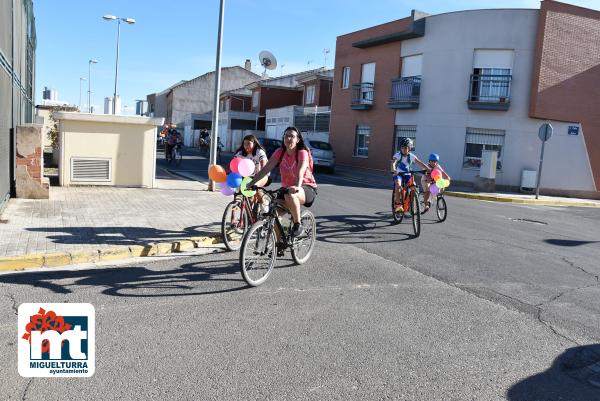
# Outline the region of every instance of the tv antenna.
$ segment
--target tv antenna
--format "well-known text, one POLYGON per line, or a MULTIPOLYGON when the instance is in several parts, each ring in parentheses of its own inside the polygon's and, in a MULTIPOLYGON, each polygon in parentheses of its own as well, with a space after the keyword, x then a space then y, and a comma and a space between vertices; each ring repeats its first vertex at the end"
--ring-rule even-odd
POLYGON ((277 66, 277 61, 275 57, 271 52, 264 50, 259 53, 259 56, 260 64, 264 67, 263 76, 266 76, 266 70, 274 70, 277 66))
POLYGON ((327 56, 330 52, 330 49, 329 48, 325 48, 323 51, 324 55, 324 65, 326 69, 327 67, 327 56))

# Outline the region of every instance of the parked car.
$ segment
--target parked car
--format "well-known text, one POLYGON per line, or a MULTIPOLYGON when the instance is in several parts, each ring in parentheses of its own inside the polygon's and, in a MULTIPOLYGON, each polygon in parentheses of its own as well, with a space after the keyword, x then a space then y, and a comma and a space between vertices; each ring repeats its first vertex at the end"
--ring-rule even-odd
POLYGON ((270 158, 271 156, 275 151, 276 150, 282 146, 282 141, 278 139, 266 138, 258 138, 259 143, 264 147, 268 157, 270 158))
POLYGON ((314 166, 324 168, 333 173, 335 169, 336 160, 335 153, 332 148, 330 144, 326 142, 313 140, 308 140, 308 146, 310 147, 312 154, 314 166))

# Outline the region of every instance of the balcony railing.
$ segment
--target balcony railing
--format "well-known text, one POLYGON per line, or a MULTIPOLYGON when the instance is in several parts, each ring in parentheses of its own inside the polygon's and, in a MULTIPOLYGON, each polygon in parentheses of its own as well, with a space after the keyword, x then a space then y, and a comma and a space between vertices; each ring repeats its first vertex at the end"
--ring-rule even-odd
POLYGON ((356 110, 360 110, 371 109, 374 102, 374 84, 365 82, 358 84, 352 84, 352 99, 351 108, 356 110))
POLYGON ((470 89, 468 103, 470 109, 487 110, 508 110, 510 105, 510 88, 512 75, 486 75, 472 74, 470 81, 470 89))
POLYGON ((414 76, 412 77, 406 77, 392 80, 391 96, 388 102, 388 107, 395 109, 414 109, 418 108, 420 98, 421 76, 414 76))

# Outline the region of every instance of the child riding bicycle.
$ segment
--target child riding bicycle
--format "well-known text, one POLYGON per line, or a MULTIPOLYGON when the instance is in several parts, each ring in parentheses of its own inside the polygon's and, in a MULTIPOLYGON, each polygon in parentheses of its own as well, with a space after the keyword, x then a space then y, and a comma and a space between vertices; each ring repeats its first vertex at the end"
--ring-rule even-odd
POLYGON ((414 182, 412 174, 412 167, 415 162, 426 170, 430 168, 424 163, 413 153, 411 151, 413 144, 411 138, 402 138, 400 142, 400 151, 394 154, 392 161, 391 170, 394 180, 394 207, 396 213, 403 213, 405 210, 402 200, 406 198, 403 195, 406 186, 414 182))
POLYGON ((439 163, 440 158, 438 154, 434 153, 429 154, 428 166, 431 170, 426 172, 421 178, 421 182, 424 195, 424 208, 423 213, 427 212, 432 204, 429 199, 431 195, 430 187, 434 181, 430 174, 433 169, 438 169, 442 175, 442 178, 450 180, 450 176, 446 173, 439 163))

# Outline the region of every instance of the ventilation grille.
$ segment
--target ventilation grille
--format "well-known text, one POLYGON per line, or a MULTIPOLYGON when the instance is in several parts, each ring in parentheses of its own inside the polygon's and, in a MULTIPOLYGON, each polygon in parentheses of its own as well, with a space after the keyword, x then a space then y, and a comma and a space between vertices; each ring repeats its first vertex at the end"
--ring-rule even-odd
POLYGON ((71 182, 107 182, 111 181, 111 159, 89 158, 71 158, 71 182))

